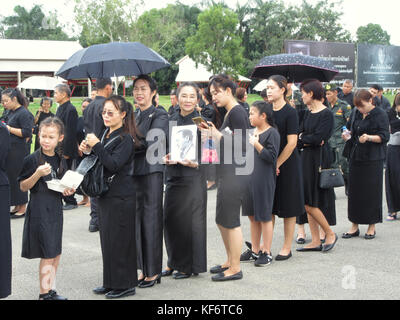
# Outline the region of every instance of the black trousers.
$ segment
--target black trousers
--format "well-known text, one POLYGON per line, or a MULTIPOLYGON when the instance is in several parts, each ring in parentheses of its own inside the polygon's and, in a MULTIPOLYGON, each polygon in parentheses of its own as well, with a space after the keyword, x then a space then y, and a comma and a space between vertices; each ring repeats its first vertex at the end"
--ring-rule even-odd
POLYGON ((162 269, 163 237, 163 173, 155 173, 147 175, 134 177, 136 190, 136 233, 137 247, 138 269, 141 269, 144 275, 148 277, 152 277, 161 273, 162 269))

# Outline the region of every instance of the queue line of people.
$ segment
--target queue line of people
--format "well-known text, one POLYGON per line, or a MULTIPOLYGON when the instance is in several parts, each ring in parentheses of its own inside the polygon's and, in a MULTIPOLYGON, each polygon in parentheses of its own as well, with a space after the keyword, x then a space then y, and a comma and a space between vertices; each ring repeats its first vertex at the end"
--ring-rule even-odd
MULTIPOLYGON (((146 155, 154 143, 168 147, 169 120, 175 120, 177 126, 191 124, 191 119, 202 114, 197 108, 202 95, 195 83, 182 84, 177 93, 179 109, 169 116, 163 108, 156 108, 153 103, 157 90, 156 82, 149 76, 139 76, 134 83, 134 98, 138 107, 136 111, 124 98, 115 96, 105 98, 95 112, 100 124, 99 110, 104 127, 96 134, 89 129, 85 138, 79 146, 79 150, 96 154, 105 168, 106 176, 113 177, 109 191, 104 197, 96 198, 103 260, 103 285, 93 290, 97 294, 105 294, 107 298, 117 298, 135 294, 135 287, 147 288, 161 282, 161 277, 173 274, 175 279, 184 279, 205 272, 207 267, 206 240, 207 166, 194 161, 172 162, 165 150, 166 178, 165 202, 163 192, 164 163, 150 164, 146 155), (163 230, 164 230, 168 256, 167 270, 162 271, 162 252, 163 230), (150 137, 153 129, 161 130, 166 141, 159 141, 150 137), (124 254, 116 254, 115 246, 122 250, 124 254), (115 208, 119 208, 118 219, 115 215, 115 208), (177 199, 186 194, 183 202, 177 199), (143 271, 138 277, 136 269, 143 271)), ((226 250, 227 261, 210 269, 213 281, 242 280, 241 261, 254 259, 257 266, 265 266, 272 262, 271 245, 275 215, 284 219, 285 242, 276 260, 281 261, 290 259, 296 219, 306 211, 312 235, 312 243, 296 251, 331 251, 339 239, 329 226, 336 223, 334 189, 321 189, 318 185, 318 167, 329 168, 333 161, 333 153, 328 142, 332 135, 334 123, 332 112, 323 105, 325 90, 318 80, 305 81, 301 86, 302 100, 308 106, 301 124, 297 113, 285 98, 288 90, 286 79, 279 76, 270 77, 266 93, 270 103, 258 102, 249 107, 250 118, 235 98, 236 84, 223 74, 212 78, 204 95, 209 97, 217 111, 225 109, 226 114, 218 129, 214 122, 203 123, 198 129, 198 147, 202 145, 201 136, 210 136, 223 147, 228 136, 239 134, 242 144, 239 151, 232 146, 232 154, 239 152, 245 158, 246 142, 254 147, 255 167, 251 175, 238 175, 236 169, 243 167, 243 163, 231 163, 222 157, 217 169, 217 197, 216 220, 226 250), (241 255, 243 237, 240 225, 240 209, 250 220, 252 242, 248 251, 241 255), (325 243, 321 244, 319 226, 325 233, 325 243), (249 139, 246 134, 252 125, 256 129, 249 139), (292 201, 286 201, 288 195, 298 197, 292 201)), ((354 101, 356 108, 347 126, 351 133, 349 191, 349 220, 355 225, 370 224, 366 238, 375 238, 374 224, 382 221, 382 201, 374 201, 371 219, 358 210, 361 201, 359 189, 375 184, 374 194, 382 192, 382 184, 377 183, 380 168, 383 174, 384 145, 389 139, 389 123, 380 111, 376 111, 366 90, 356 92, 354 101), (373 181, 362 179, 371 168, 362 161, 372 161, 378 177, 373 181), (372 154, 377 156, 370 159, 362 155, 372 154), (359 221, 354 214, 363 216, 359 221), (363 173, 357 173, 357 165, 363 173)), ((60 195, 56 198, 43 182, 49 174, 57 176, 70 167, 64 154, 57 154, 57 147, 64 145, 67 133, 58 117, 42 120, 39 130, 41 148, 25 160, 19 179, 21 191, 40 189, 60 212, 60 195)), ((41 269, 50 264, 57 269, 61 252, 62 217, 51 226, 58 241, 36 237, 41 232, 33 228, 32 216, 36 213, 45 222, 48 218, 40 215, 42 208, 31 203, 37 200, 31 196, 24 227, 24 256, 28 258, 41 258, 41 269), (30 253, 31 248, 38 248, 34 255, 30 253), (44 252, 51 247, 50 254, 44 252)), ((41 288, 40 299, 63 300, 52 288, 51 282, 46 288, 41 288)), ((70 95, 66 88, 58 88, 57 100, 66 105, 70 95)), ((342 238, 354 237, 358 233, 351 230, 342 238)), ((76 190, 64 190, 64 196, 71 196, 76 190)), ((7 91, 1 97, 7 104, 7 91)), ((10 125, 8 132, 14 134, 10 125)))

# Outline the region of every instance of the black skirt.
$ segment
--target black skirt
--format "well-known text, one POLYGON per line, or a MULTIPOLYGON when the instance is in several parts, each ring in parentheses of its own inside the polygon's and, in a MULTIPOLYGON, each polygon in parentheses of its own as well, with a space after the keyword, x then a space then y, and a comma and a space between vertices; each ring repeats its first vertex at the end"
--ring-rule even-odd
POLYGON ((389 213, 394 213, 400 211, 400 146, 395 146, 389 145, 387 153, 387 166, 385 176, 386 193, 386 197, 387 205, 389 213))
POLYGON ((168 267, 187 274, 196 273, 202 273, 207 271, 207 233, 206 222, 207 198, 206 181, 201 175, 189 177, 170 177, 168 180, 165 194, 164 213, 164 231, 166 248, 168 255, 168 267))
POLYGON ((22 253, 22 257, 30 259, 40 258, 45 259, 53 259, 62 254, 63 216, 61 194, 50 190, 42 191, 38 192, 31 192, 30 199, 27 209, 25 219, 23 234, 22 253))
POLYGON ((277 178, 274 200, 273 214, 281 218, 287 218, 298 217, 302 215, 304 211, 304 202, 303 179, 301 169, 301 161, 297 148, 287 161, 280 167, 280 174, 277 178), (290 195, 290 201, 288 201, 288 195, 290 195))
POLYGON ((119 290, 117 289, 126 289, 136 287, 138 283, 137 276, 135 225, 135 195, 124 199, 120 198, 99 198, 98 203, 100 237, 103 261, 103 287, 119 290))
MULTIPOLYGON (((319 148, 305 148, 301 153, 303 172, 304 195, 305 205, 316 208, 319 208, 323 213, 330 226, 336 226, 335 196, 334 189, 323 189, 319 187, 319 167, 321 163, 321 149, 319 148)), ((332 161, 332 155, 331 150, 327 144, 323 146, 322 155, 322 168, 329 168, 332 161)))
POLYGON ((379 161, 370 161, 360 162, 350 161, 349 174, 349 184, 348 189, 349 193, 348 200, 348 218, 352 223, 357 224, 369 225, 371 224, 382 223, 382 209, 383 187, 383 160, 379 161))
POLYGON ((20 186, 18 180, 17 182, 18 177, 21 172, 23 165, 24 158, 29 154, 29 151, 26 143, 22 142, 18 143, 12 144, 7 158, 6 165, 6 171, 10 185, 10 205, 14 206, 26 204, 28 201, 28 193, 20 191, 20 186))
POLYGON ((7 297, 11 294, 11 287, 12 265, 11 233, 10 229, 9 198, 9 186, 0 186, 0 250, 0 299, 7 297))

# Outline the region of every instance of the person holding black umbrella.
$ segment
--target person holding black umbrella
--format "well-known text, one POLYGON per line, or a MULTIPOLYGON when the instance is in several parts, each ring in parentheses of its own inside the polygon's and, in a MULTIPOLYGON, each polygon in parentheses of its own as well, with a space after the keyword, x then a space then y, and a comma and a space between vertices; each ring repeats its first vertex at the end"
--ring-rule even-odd
POLYGON ((136 187, 136 212, 137 216, 136 225, 137 250, 138 254, 138 269, 142 269, 142 274, 139 278, 139 288, 145 288, 150 287, 157 283, 161 283, 163 239, 163 177, 164 169, 163 158, 166 154, 165 146, 169 131, 168 113, 162 108, 156 108, 152 103, 153 99, 157 92, 157 83, 150 76, 142 75, 135 79, 133 87, 134 99, 139 108, 135 111, 135 115, 138 131, 142 138, 141 144, 135 151, 134 179, 136 187))
POLYGON ((333 249, 337 241, 338 237, 329 226, 336 224, 335 199, 334 189, 322 189, 319 185, 319 168, 329 168, 333 160, 333 154, 328 142, 333 133, 334 123, 334 117, 331 111, 322 103, 324 98, 325 92, 321 82, 312 79, 304 81, 301 85, 302 99, 309 109, 304 116, 304 121, 300 130, 299 141, 299 147, 302 149, 301 154, 302 161, 305 205, 312 238, 312 242, 308 245, 302 248, 296 250, 300 252, 317 251, 327 252, 333 249), (319 226, 322 228, 326 236, 325 244, 322 247, 319 230, 319 226))
POLYGON ((10 218, 9 210, 10 204, 10 189, 7 175, 5 171, 7 158, 10 148, 10 135, 6 126, 0 121, 0 200, 1 198, 0 205, 0 299, 5 298, 11 294, 11 282, 12 266, 11 241, 10 218))

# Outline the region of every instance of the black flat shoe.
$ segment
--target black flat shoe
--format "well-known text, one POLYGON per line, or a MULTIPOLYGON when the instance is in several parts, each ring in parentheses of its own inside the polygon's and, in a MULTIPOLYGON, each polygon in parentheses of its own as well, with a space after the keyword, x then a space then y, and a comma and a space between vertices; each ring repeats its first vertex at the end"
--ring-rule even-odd
POLYGON ((289 255, 285 256, 281 255, 276 256, 275 260, 278 261, 285 261, 291 258, 292 256, 292 252, 290 252, 289 255))
POLYGON ((212 185, 211 187, 207 188, 207 191, 211 191, 217 189, 217 184, 212 185))
POLYGON ((115 299, 124 297, 129 296, 135 295, 136 291, 135 288, 129 288, 131 289, 113 290, 111 291, 104 295, 108 299, 115 299))
POLYGON ((39 300, 51 300, 64 301, 68 300, 68 299, 57 294, 57 292, 53 290, 50 290, 47 294, 43 294, 39 295, 39 300))
POLYGON ((10 219, 16 220, 14 219, 20 219, 25 217, 25 213, 19 215, 15 213, 15 215, 14 213, 11 217, 10 215, 10 219))
POLYGON ((376 233, 375 231, 373 235, 367 234, 366 233, 364 237, 366 240, 370 240, 375 239, 376 235, 376 233))
POLYGON ((163 276, 161 277, 167 277, 172 275, 174 271, 173 269, 169 269, 171 270, 166 270, 162 271, 161 275, 163 276))
POLYGON ((161 283, 161 274, 159 274, 156 279, 150 281, 142 280, 139 284, 139 288, 148 288, 154 286, 156 283, 159 284, 161 283))
POLYGON ((111 291, 113 290, 109 288, 99 287, 98 287, 94 289, 93 288, 92 292, 97 295, 102 295, 106 294, 111 291))
POLYGON ((306 243, 306 239, 304 238, 297 238, 296 241, 297 244, 305 244, 306 243))
POLYGON ((179 272, 177 272, 173 274, 173 278, 177 280, 190 278, 191 276, 191 274, 188 274, 184 273, 177 271, 179 272))
POLYGON ((321 252, 322 250, 322 245, 319 246, 314 248, 299 248, 295 250, 298 252, 321 252))
POLYGON ((223 273, 225 271, 229 269, 229 267, 225 267, 224 269, 221 265, 217 265, 219 266, 216 266, 210 269, 210 273, 215 274, 223 273))
POLYGON ((359 228, 355 233, 344 233, 342 236, 343 239, 350 239, 354 237, 359 237, 360 233, 360 232, 359 228))
POLYGON ((325 244, 326 240, 326 238, 322 239, 320 239, 321 243, 321 244, 325 244))
POLYGON ((231 281, 236 280, 240 280, 243 278, 243 274, 242 271, 239 272, 233 275, 229 276, 225 276, 224 273, 220 273, 217 275, 212 277, 212 281, 218 282, 231 281))
POLYGON ((333 249, 338 239, 338 237, 335 233, 335 241, 331 244, 327 244, 323 245, 322 251, 325 252, 327 252, 333 249))

